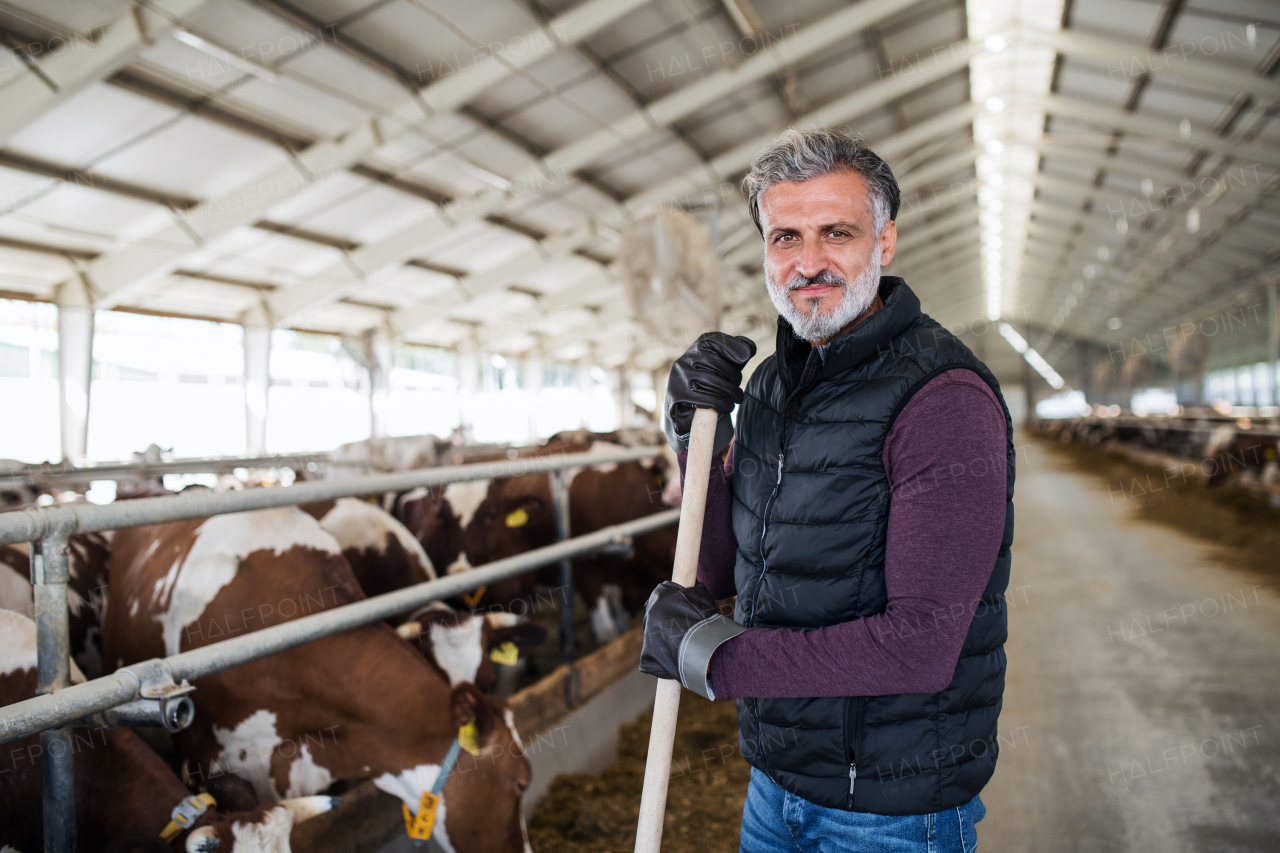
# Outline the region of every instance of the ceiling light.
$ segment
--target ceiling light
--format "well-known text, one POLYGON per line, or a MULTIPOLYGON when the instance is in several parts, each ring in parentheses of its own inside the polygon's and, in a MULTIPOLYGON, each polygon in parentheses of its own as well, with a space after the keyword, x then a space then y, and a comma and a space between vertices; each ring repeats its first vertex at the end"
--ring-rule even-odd
POLYGON ((994 155, 1000 155, 1004 150, 1004 145, 999 139, 991 139, 986 142, 984 147, 987 153, 994 155))
POLYGON ((1129 226, 1126 218, 1122 218, 1116 221, 1116 229, 1119 234, 1126 235, 1129 229, 1129 226))
POLYGON ((1148 177, 1143 179, 1141 183, 1141 189, 1144 195, 1150 196, 1154 191, 1154 184, 1151 178, 1148 177))
POLYGON ((1118 317, 1112 317, 1107 320, 1107 328, 1114 331, 1120 329, 1122 326, 1122 320, 1118 317))
POLYGON ((1180 135, 1183 140, 1189 140, 1191 135, 1191 123, 1189 118, 1183 118, 1180 123, 1179 130, 1180 135))
POLYGON ((1187 231, 1191 234, 1195 234, 1200 230, 1201 220, 1200 212, 1198 207, 1191 207, 1187 212, 1186 223, 1187 231))
POLYGON ((987 36, 984 40, 984 46, 989 52, 997 53, 1003 50, 1007 45, 1005 39, 1001 36, 997 34, 987 36))
POLYGON ((1004 183, 1004 176, 997 172, 991 172, 986 175, 983 180, 988 185, 992 187, 1001 187, 1004 183))
POLYGON ((994 114, 998 114, 1004 110, 1005 105, 1003 100, 997 97, 989 97, 984 103, 984 107, 986 111, 994 114))
POLYGON ((1105 246, 1101 246, 1096 250, 1097 258, 1102 261, 1108 261, 1110 255, 1109 248, 1105 246))

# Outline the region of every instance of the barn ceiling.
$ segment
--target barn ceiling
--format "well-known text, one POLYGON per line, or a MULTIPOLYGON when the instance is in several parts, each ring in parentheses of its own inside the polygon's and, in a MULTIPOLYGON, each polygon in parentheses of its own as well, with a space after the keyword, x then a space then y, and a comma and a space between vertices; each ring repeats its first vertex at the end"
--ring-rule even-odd
MULTIPOLYGON (((900 256, 888 269, 907 278, 935 317, 973 337, 998 316, 1015 326, 1053 365, 1080 339, 1108 344, 1258 295, 1280 257, 1279 128, 1280 5, 1257 0, 860 0, 146 0, 0 0, 0 32, 8 47, 0 78, 0 287, 13 295, 352 334, 374 331, 415 343, 649 368, 666 358, 635 323, 613 264, 627 219, 656 205, 678 205, 699 217, 715 233, 731 290, 725 326, 771 345, 773 320, 759 273, 761 246, 736 187, 753 154, 785 125, 842 124, 860 131, 893 165, 903 188, 900 256)), ((1007 372, 1020 364, 1008 346, 985 341, 980 353, 1007 372)))

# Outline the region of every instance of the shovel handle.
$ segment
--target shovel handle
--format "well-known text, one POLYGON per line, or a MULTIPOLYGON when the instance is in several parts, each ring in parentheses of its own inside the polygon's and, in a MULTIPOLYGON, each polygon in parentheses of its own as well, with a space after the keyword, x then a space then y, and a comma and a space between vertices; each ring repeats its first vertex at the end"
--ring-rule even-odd
MULTIPOLYGON (((656 853, 660 851, 672 755, 682 685, 677 679, 658 680, 636 838, 635 853, 656 853)), ((718 413, 710 409, 696 409, 689 443, 673 572, 673 582, 686 587, 695 584, 718 413)))

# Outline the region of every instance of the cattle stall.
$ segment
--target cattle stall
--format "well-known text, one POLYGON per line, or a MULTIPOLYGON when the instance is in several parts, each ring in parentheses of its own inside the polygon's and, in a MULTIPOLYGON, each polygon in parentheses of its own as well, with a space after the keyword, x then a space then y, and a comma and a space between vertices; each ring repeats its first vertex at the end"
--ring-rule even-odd
MULTIPOLYGON (((62 504, 0 514, 0 545, 31 542, 39 696, 0 708, 0 744, 41 733, 46 849, 58 853, 75 851, 75 785, 71 730, 77 722, 128 703, 153 703, 158 717, 189 691, 192 680, 243 664, 552 564, 560 564, 562 583, 573 584, 569 560, 623 544, 631 538, 678 522, 677 508, 577 537, 569 537, 567 499, 563 473, 572 468, 646 460, 661 453, 661 448, 633 448, 599 453, 505 460, 493 463, 452 466, 390 474, 297 483, 293 486, 218 493, 200 492, 99 505, 62 504), (545 472, 552 476, 558 543, 455 574, 318 613, 210 645, 124 667, 109 675, 72 685, 68 625, 68 541, 72 535, 125 528, 461 482, 526 475, 545 472)), ((572 657, 571 607, 562 612, 562 648, 572 657)))

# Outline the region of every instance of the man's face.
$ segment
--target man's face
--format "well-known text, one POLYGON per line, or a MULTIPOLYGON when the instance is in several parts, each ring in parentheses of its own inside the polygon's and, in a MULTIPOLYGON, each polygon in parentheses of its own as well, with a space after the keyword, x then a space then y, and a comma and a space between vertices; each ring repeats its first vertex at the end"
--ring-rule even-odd
POLYGON ((798 183, 782 183, 771 186, 760 198, 761 223, 765 241, 765 271, 774 303, 800 336, 819 343, 831 338, 869 307, 879 284, 879 268, 892 260, 896 247, 896 226, 889 221, 876 236, 868 188, 860 175, 847 170, 798 183))

